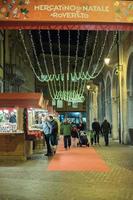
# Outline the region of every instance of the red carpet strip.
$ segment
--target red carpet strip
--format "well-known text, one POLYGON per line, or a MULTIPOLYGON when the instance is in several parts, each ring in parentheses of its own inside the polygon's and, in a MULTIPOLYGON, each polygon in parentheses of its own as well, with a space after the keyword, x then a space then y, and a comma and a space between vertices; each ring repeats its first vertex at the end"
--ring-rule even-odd
MULTIPOLYGON (((56 154, 49 163, 48 168, 49 171, 90 171, 103 172, 107 172, 110 170, 108 166, 107 166, 105 162, 96 151, 93 147, 88 147, 84 146, 80 147, 72 147, 71 149, 67 150, 64 149, 62 140, 58 146, 56 154)), ((98 147, 101 148, 103 147, 98 147)))

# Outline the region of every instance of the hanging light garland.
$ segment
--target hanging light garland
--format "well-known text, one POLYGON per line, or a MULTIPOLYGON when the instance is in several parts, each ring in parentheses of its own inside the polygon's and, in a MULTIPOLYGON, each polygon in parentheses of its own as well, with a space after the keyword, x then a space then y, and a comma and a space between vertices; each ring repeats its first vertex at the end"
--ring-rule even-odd
MULTIPOLYGON (((42 39, 41 30, 37 31, 39 32, 39 39, 41 47, 43 58, 43 60, 46 72, 48 77, 49 77, 49 73, 47 65, 46 58, 43 46, 42 41, 42 39)), ((53 100, 53 97, 54 93, 55 95, 53 84, 51 80, 51 87, 51 88, 50 88, 50 84, 48 81, 48 87, 50 94, 50 95, 52 98, 53 100), (52 87, 52 90, 52 91, 51 91, 51 89, 52 87), (53 91, 53 96, 52 93, 52 92, 53 91)))
MULTIPOLYGON (((107 56, 108 58, 114 45, 117 37, 117 31, 115 31, 112 41, 112 42, 109 49, 107 56)), ((99 75, 103 69, 105 65, 104 61, 102 65, 102 66, 97 74, 94 76, 95 73, 91 75, 91 79, 92 79, 92 75, 93 75, 93 79, 94 79, 99 76, 99 75)), ((82 91, 82 96, 85 89, 86 84, 84 84, 82 91)))
MULTIPOLYGON (((70 67, 70 46, 71 38, 70 40, 71 37, 70 30, 68 30, 68 53, 67 66, 67 84, 66 89, 68 93, 69 89, 69 85, 68 81, 69 81, 70 67)), ((68 99, 68 96, 67 97, 68 99)))
MULTIPOLYGON (((75 62, 74 75, 76 72, 78 60, 78 57, 79 45, 80 31, 79 29, 77 32, 77 40, 76 51, 75 62)), ((75 91, 75 81, 74 84, 73 88, 75 91)))
MULTIPOLYGON (((94 70, 93 72, 94 74, 99 66, 100 61, 103 54, 103 53, 105 46, 108 34, 108 31, 106 31, 106 32, 103 44, 101 48, 101 51, 97 62, 94 70)), ((80 89, 78 88, 80 90, 79 93, 82 93, 83 91, 84 86, 85 84, 86 86, 86 82, 83 83, 83 81, 81 84, 83 87, 80 87, 80 89)), ((90 74, 90 76, 92 80, 92 76, 90 74)))
POLYGON ((21 30, 19 30, 20 35, 21 39, 22 42, 25 50, 25 52, 27 56, 28 60, 30 64, 30 66, 33 72, 38 79, 39 80, 40 80, 39 77, 34 68, 32 62, 30 58, 30 56, 27 49, 24 39, 24 37, 21 30))
MULTIPOLYGON (((60 37, 60 30, 58 30, 57 33, 58 38, 58 42, 59 56, 59 62, 60 74, 62 78, 62 70, 61 57, 61 50, 60 37)), ((61 91, 61 87, 60 78, 59 80, 59 87, 61 91)), ((65 88, 64 83, 64 79, 63 82, 63 91, 65 88)))
MULTIPOLYGON (((104 65, 98 70, 99 64, 101 60, 105 46, 108 34, 108 31, 106 32, 103 44, 101 48, 101 51, 97 61, 96 67, 90 75, 89 71, 93 58, 98 38, 98 30, 96 33, 95 40, 92 53, 87 71, 83 71, 84 68, 87 51, 89 34, 89 31, 87 32, 86 37, 85 47, 84 54, 82 62, 81 70, 80 72, 76 72, 77 65, 78 59, 79 39, 80 35, 80 31, 77 32, 77 43, 76 47, 75 64, 74 73, 70 73, 70 55, 71 47, 70 49, 71 38, 71 34, 69 30, 68 33, 68 57, 67 64, 68 62, 67 69, 67 74, 63 74, 62 70, 61 55, 60 31, 58 30, 57 34, 58 38, 59 58, 60 74, 56 74, 55 66, 54 62, 53 53, 52 41, 51 38, 49 29, 48 31, 48 35, 49 43, 51 58, 52 65, 54 74, 49 74, 44 51, 42 42, 41 31, 39 31, 39 35, 43 58, 46 71, 46 74, 43 74, 37 55, 36 50, 31 32, 32 31, 28 31, 30 36, 34 54, 37 62, 37 65, 39 69, 40 75, 37 74, 34 67, 32 63, 27 49, 25 43, 23 35, 21 30, 20 29, 20 33, 26 54, 33 72, 39 81, 44 82, 48 82, 48 86, 51 98, 56 100, 58 99, 66 101, 76 101, 76 100, 80 102, 84 100, 84 96, 83 95, 87 79, 88 80, 93 79, 97 77, 103 69, 104 65), (59 89, 57 92, 57 82, 59 82, 59 89), (78 81, 77 89, 75 90, 76 85, 76 81, 78 81), (64 82, 66 79, 66 87, 65 89, 65 84, 64 82), (61 85, 63 85, 63 90, 61 86, 61 85), (50 89, 50 85, 51 83, 51 87, 50 89), (60 83, 63 82, 63 84, 60 83), (70 84, 67 83, 70 82, 70 84), (74 86, 73 84, 74 81, 74 86), (54 82, 54 87, 53 85, 54 82)), ((116 36, 115 34, 113 41, 113 42, 108 54, 110 53, 114 43, 116 36)))
POLYGON ((41 74, 41 78, 43 75, 43 73, 41 68, 40 63, 38 59, 38 57, 36 51, 35 45, 33 41, 33 37, 30 29, 29 31, 30 39, 32 44, 32 48, 36 59, 37 65, 41 74))
MULTIPOLYGON (((50 33, 49 29, 47 32, 48 33, 49 45, 50 49, 51 59, 53 70, 55 76, 56 74, 55 68, 53 55, 52 44, 50 33)), ((54 79, 55 91, 57 91, 57 88, 55 80, 54 79)))
POLYGON ((83 102, 84 100, 84 96, 79 95, 76 91, 68 91, 70 92, 64 91, 57 91, 54 98, 56 100, 61 100, 71 102, 75 101, 74 102, 76 101, 77 102, 83 102))
MULTIPOLYGON (((83 58, 82 62, 81 71, 80 71, 82 74, 84 66, 85 62, 86 55, 87 51, 88 41, 89 35, 89 31, 87 31, 85 45, 85 49, 83 58)), ((79 91, 80 83, 78 80, 77 93, 79 91)))

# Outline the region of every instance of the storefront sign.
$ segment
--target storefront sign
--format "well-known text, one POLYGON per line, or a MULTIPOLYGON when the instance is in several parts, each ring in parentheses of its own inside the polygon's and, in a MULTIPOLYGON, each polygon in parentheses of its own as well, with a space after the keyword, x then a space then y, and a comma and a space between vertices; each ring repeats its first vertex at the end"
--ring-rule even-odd
POLYGON ((14 21, 37 22, 88 22, 92 22, 127 23, 132 23, 133 21, 133 2, 131 1, 126 1, 120 0, 122 1, 110 0, 78 0, 74 1, 70 0, 1 0, 0 5, 0 21, 14 21))

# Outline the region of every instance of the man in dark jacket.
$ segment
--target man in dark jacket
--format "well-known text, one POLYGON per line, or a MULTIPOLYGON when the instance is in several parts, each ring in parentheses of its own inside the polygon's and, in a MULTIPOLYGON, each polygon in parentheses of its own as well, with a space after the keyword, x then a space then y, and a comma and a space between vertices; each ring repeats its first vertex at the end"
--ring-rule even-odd
POLYGON ((95 144, 98 143, 99 145, 99 138, 100 130, 101 130, 99 122, 95 119, 97 118, 94 118, 94 122, 92 124, 92 129, 94 133, 94 140, 95 144))
POLYGON ((108 119, 104 119, 104 120, 101 126, 101 130, 103 134, 105 142, 105 145, 108 146, 109 144, 109 133, 111 133, 111 128, 110 123, 106 120, 108 119))
POLYGON ((51 135, 51 144, 53 147, 53 152, 55 155, 56 151, 56 147, 58 143, 58 137, 57 139, 58 135, 58 125, 57 121, 54 120, 53 116, 49 116, 49 120, 52 128, 51 135))

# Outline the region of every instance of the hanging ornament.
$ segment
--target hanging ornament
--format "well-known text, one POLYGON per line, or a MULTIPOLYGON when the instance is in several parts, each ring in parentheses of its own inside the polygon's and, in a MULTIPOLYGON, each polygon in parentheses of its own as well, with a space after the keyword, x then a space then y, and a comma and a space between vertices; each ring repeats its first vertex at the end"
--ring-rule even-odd
POLYGON ((17 6, 13 11, 13 17, 15 18, 19 18, 20 17, 19 8, 17 6))
POLYGON ((8 11, 5 15, 6 18, 8 18, 10 14, 8 11))
POLYGON ((12 10, 13 6, 12 4, 8 4, 8 10, 12 10))

